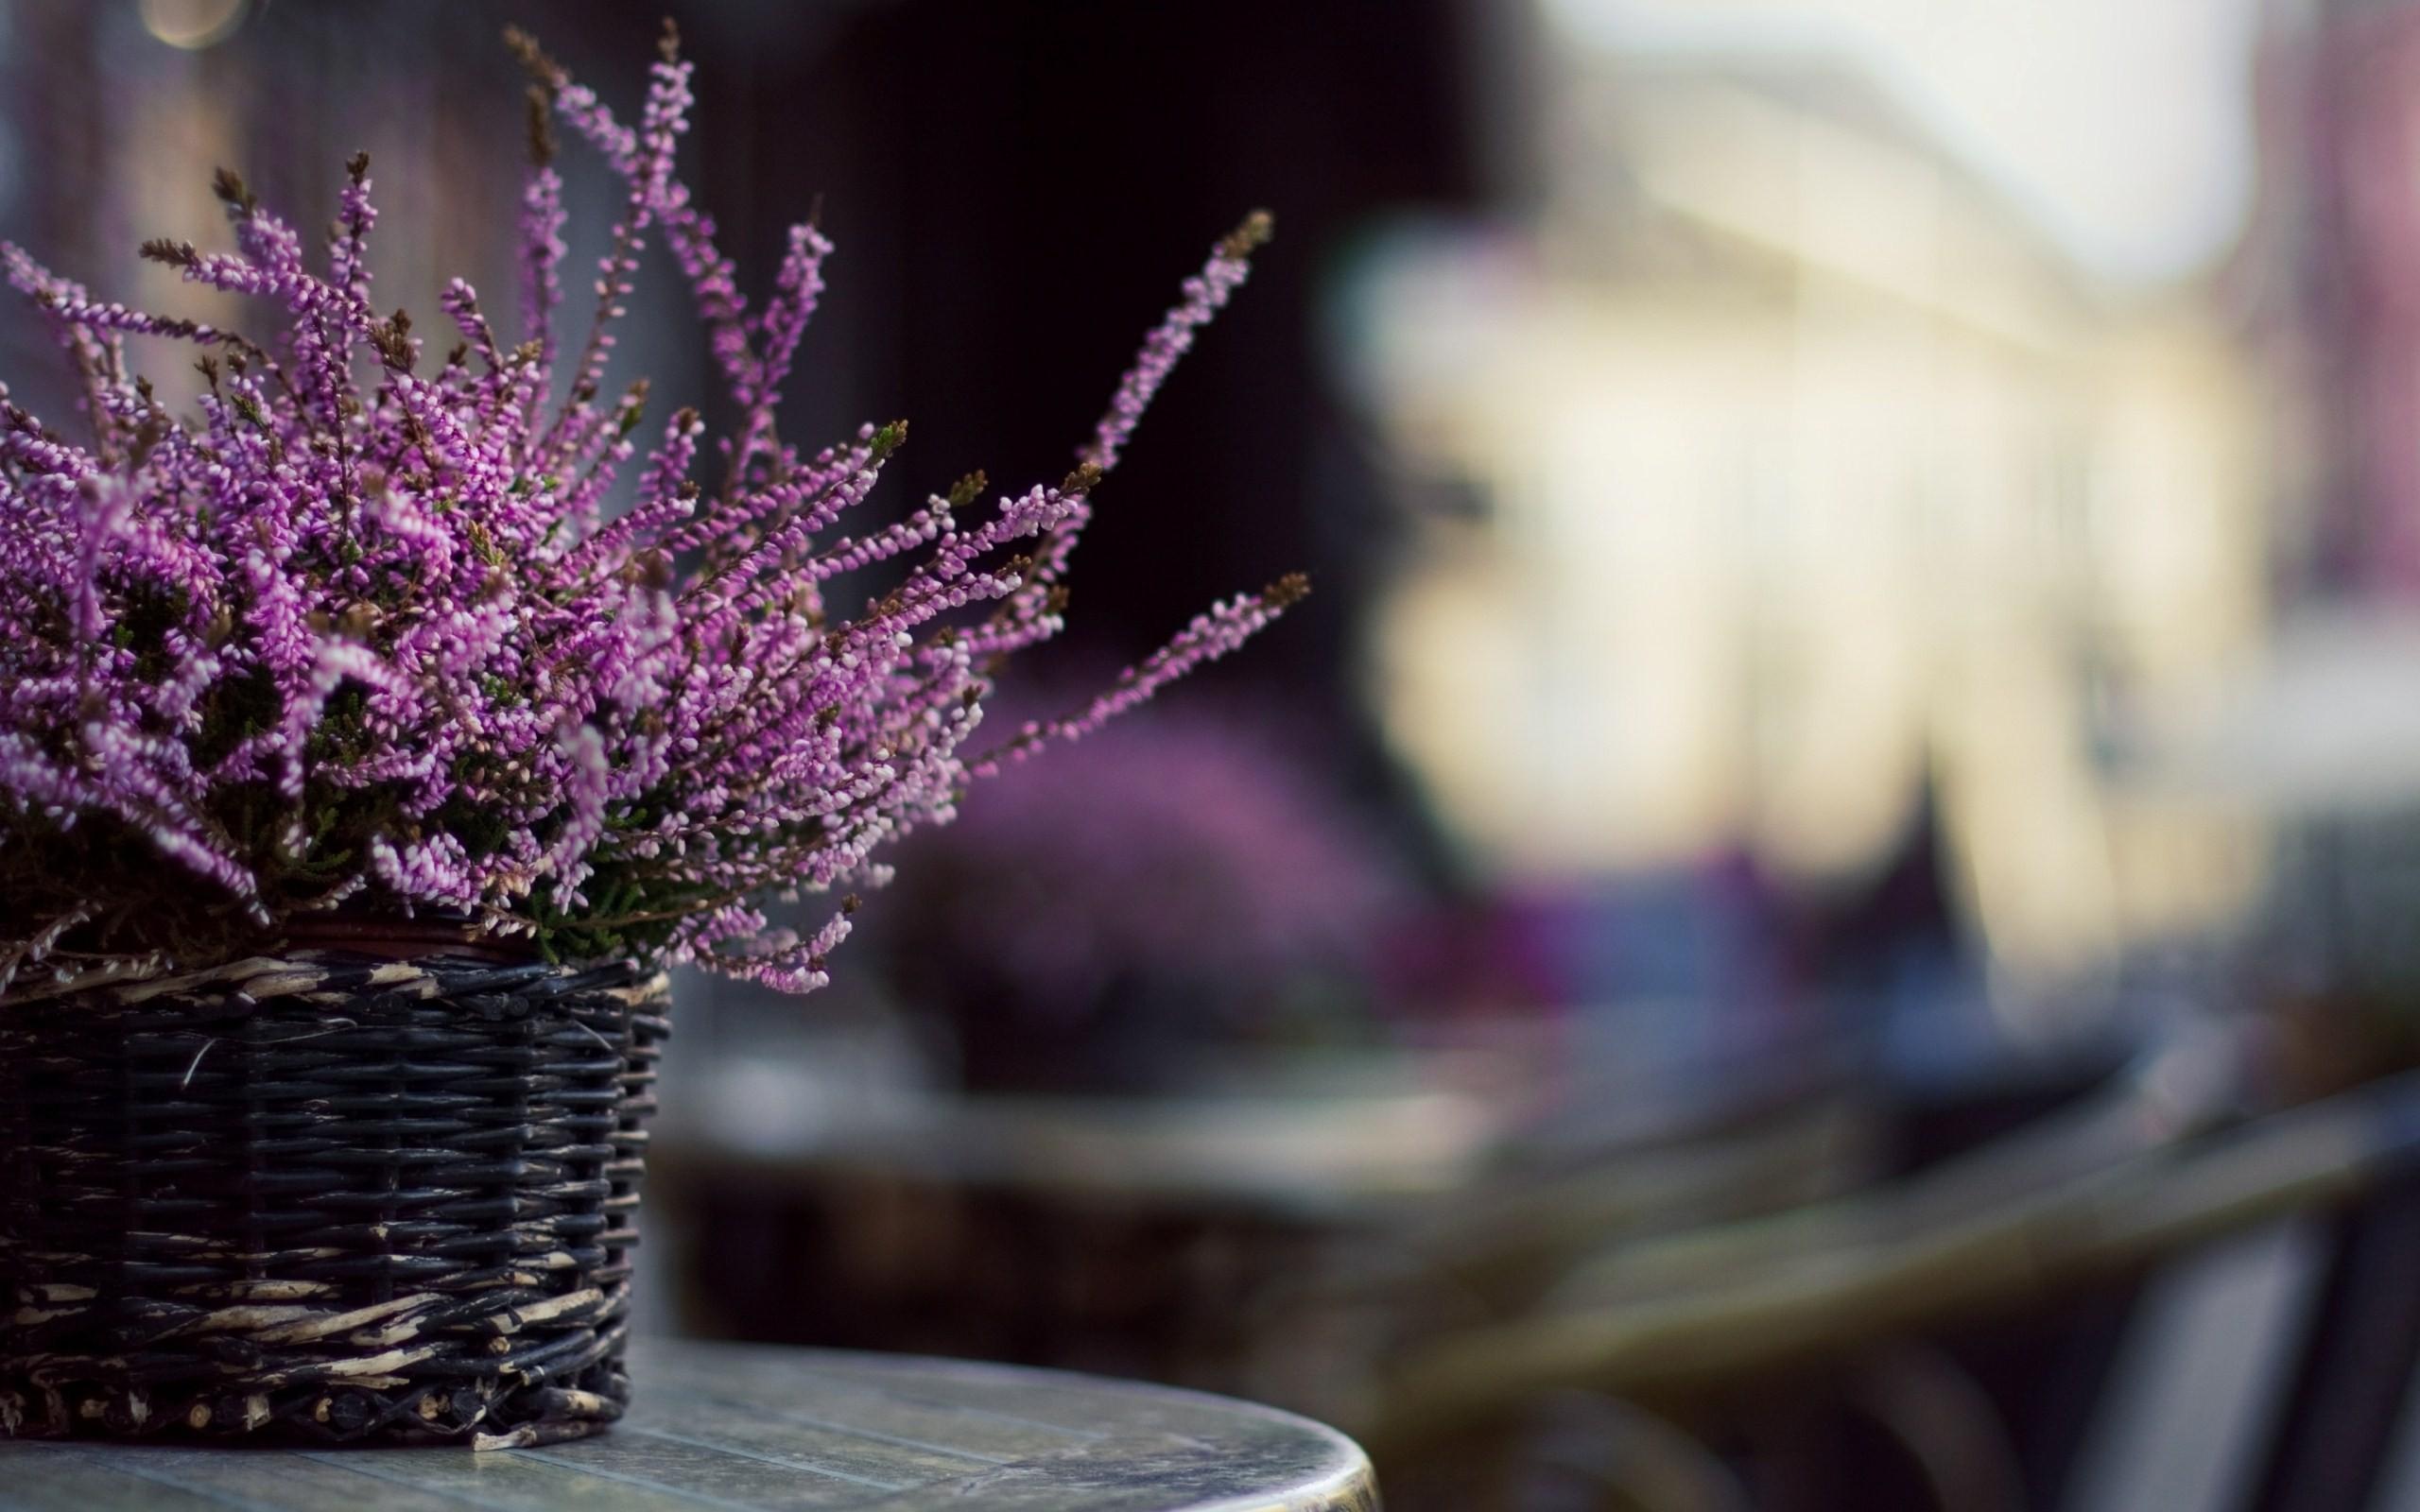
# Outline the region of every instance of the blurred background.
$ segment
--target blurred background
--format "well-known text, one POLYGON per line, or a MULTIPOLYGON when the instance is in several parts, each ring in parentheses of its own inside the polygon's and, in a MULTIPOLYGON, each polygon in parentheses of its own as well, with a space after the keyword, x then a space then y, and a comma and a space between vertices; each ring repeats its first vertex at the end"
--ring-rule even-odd
MULTIPOLYGON (((1009 700, 1053 710, 1153 646, 1208 599, 1305 569, 1317 593, 1267 639, 1108 734, 1015 771, 905 852, 822 994, 802 1003, 685 981, 648 1197, 652 1325, 692 1333, 1056 1364, 1236 1392, 1322 1416, 1364 1438, 1397 1507, 2420 1507, 2420 3, 2379 0, 1232 0, 1212 11, 1108 0, 675 0, 702 101, 683 164, 752 285, 810 204, 840 249, 789 400, 808 431, 912 416, 893 507, 979 465, 1003 482, 1056 476, 1177 281, 1251 207, 1273 209, 1280 237, 1154 409, 1085 546, 1068 636, 1009 700)), ((0 0, 0 233, 129 303, 215 320, 227 311, 133 255, 144 236, 212 233, 211 167, 227 162, 301 226, 327 219, 351 149, 372 154, 381 300, 430 306, 445 274, 510 289, 522 91, 496 32, 516 21, 630 113, 666 0, 363 7, 299 0, 0 0)), ((668 404, 708 398, 707 357, 677 277, 659 258, 641 278, 623 359, 668 404)), ((67 408, 47 339, 25 313, 0 322, 0 375, 37 412, 67 408)), ((602 166, 569 150, 574 267, 596 257, 615 199, 602 166)))

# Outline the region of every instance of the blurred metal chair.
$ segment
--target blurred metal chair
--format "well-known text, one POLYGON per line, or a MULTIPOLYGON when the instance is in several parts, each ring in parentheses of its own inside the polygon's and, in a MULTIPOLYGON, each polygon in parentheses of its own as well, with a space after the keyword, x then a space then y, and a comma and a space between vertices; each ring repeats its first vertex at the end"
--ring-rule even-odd
MULTIPOLYGON (((1573 1389, 1612 1395, 1688 1426, 1737 1419, 1744 1395, 1781 1383, 1837 1397, 1893 1342, 1939 1337, 1982 1317, 2055 1314, 2082 1292, 2150 1276, 2113 1367, 2075 1387, 2095 1397, 2083 1444, 2032 1504, 2070 1507, 2363 1507, 2392 1455, 2420 1327, 2420 1275, 2409 1263, 2420 1216, 2411 1195, 2420 1165, 2420 1074, 2404 1075, 2291 1110, 2234 1122, 2232 1079, 2151 1064, 2126 1083, 2054 1120, 1914 1177, 1777 1214, 1619 1243, 1579 1263, 1522 1313, 1409 1341, 1382 1367, 1374 1399, 1356 1420, 1379 1457, 1418 1455, 1573 1389)), ((1970 1490, 1947 1504, 2029 1504, 1970 1490)), ((1903 1391, 1891 1398, 1904 1414, 1927 1394, 1903 1391)))

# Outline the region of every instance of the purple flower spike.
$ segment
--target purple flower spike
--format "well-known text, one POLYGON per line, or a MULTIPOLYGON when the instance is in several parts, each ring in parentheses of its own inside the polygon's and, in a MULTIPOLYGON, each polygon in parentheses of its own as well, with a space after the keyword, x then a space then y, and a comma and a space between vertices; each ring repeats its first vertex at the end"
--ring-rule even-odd
POLYGON ((519 336, 458 279, 437 301, 460 345, 438 364, 407 314, 372 305, 371 165, 353 158, 321 266, 233 173, 217 177, 234 249, 156 239, 144 255, 252 305, 277 331, 270 341, 106 303, 0 244, 0 272, 39 308, 81 379, 79 444, 0 397, 0 995, 204 965, 262 944, 297 915, 332 908, 456 915, 562 957, 689 961, 794 991, 815 988, 897 837, 953 818, 972 781, 1091 730, 1255 633, 1304 592, 1298 577, 1215 607, 1087 705, 968 758, 1000 658, 1059 632, 1066 567, 1099 489, 1172 367, 1244 279, 1265 215, 1220 242, 1126 374, 1068 478, 993 497, 979 473, 897 521, 832 533, 867 498, 908 429, 895 421, 811 455, 780 436, 775 419, 834 246, 813 224, 791 229, 770 290, 753 311, 674 163, 693 98, 669 28, 634 129, 517 32, 508 40, 531 75, 531 171, 519 211, 519 336), (660 232, 685 277, 738 420, 712 445, 695 410, 649 426, 644 380, 609 388, 616 328, 649 233, 660 232), (602 154, 626 187, 578 346, 562 342, 562 182, 552 165, 557 120, 602 154), (190 342, 205 384, 197 417, 172 415, 125 360, 128 334, 190 342), (809 938, 768 927, 765 900, 831 890, 848 901, 809 938), (897 575, 854 619, 824 603, 834 578, 879 567, 897 575), (635 464, 635 497, 618 518, 603 519, 616 478, 635 464))

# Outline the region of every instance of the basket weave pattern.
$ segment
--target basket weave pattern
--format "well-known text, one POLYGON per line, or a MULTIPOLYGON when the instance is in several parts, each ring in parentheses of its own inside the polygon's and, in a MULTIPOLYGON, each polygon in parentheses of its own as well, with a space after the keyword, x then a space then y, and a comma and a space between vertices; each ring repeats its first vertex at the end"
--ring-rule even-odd
POLYGON ((666 995, 665 979, 622 966, 578 971, 443 954, 402 961, 330 949, 246 961, 202 975, 0 1005, 0 1433, 229 1437, 265 1432, 342 1440, 439 1439, 498 1447, 579 1436, 621 1415, 634 1213, 666 995))

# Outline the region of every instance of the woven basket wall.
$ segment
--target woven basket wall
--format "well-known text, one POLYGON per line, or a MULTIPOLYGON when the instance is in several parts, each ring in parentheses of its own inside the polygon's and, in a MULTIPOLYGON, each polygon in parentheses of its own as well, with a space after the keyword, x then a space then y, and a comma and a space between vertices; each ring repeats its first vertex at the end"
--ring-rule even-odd
POLYGON ((492 1447, 576 1437, 619 1416, 630 1386, 622 1367, 637 1191, 666 995, 664 978, 618 966, 579 971, 448 954, 403 960, 343 950, 310 950, 240 963, 201 976, 0 1005, 0 1433, 213 1438, 262 1434, 349 1440, 438 1439, 492 1447))

